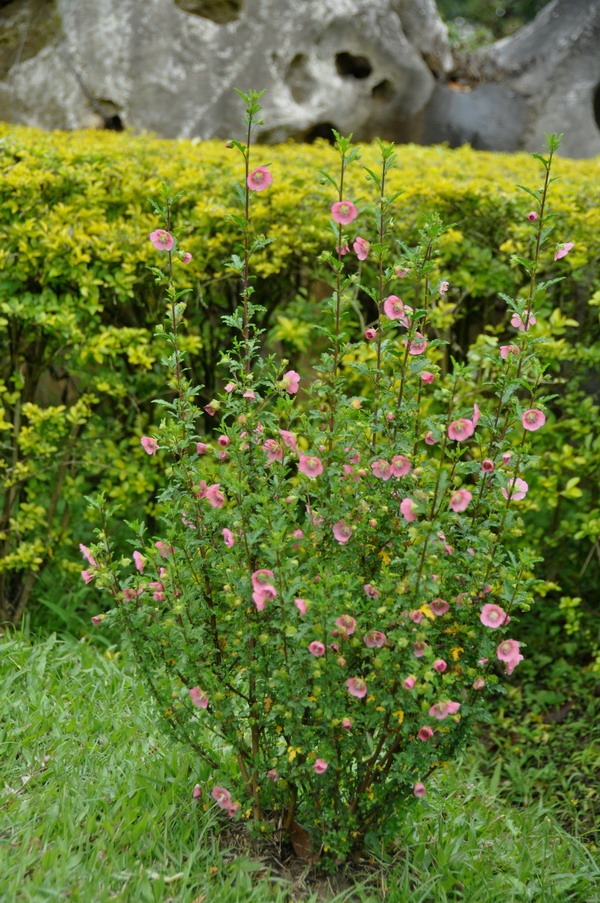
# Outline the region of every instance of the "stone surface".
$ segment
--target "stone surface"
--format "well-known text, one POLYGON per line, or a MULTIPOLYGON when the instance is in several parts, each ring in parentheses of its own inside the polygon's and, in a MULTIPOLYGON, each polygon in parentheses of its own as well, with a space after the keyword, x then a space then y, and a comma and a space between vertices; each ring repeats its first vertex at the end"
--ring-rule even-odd
POLYGON ((310 139, 330 134, 331 126, 362 141, 378 136, 392 140, 410 137, 411 124, 430 99, 437 75, 451 66, 446 30, 433 0, 51 0, 15 0, 0 10, 0 118, 53 129, 107 124, 154 132, 164 137, 227 137, 240 132, 240 103, 232 89, 267 89, 264 99, 266 126, 258 140, 310 139))
POLYGON ((600 155, 600 2, 596 0, 554 0, 529 24, 512 36, 481 50, 470 59, 461 80, 447 85, 438 84, 421 119, 422 128, 419 137, 425 144, 446 140, 453 146, 467 142, 478 148, 494 150, 539 150, 544 144, 544 133, 563 132, 562 155, 578 158, 600 155))

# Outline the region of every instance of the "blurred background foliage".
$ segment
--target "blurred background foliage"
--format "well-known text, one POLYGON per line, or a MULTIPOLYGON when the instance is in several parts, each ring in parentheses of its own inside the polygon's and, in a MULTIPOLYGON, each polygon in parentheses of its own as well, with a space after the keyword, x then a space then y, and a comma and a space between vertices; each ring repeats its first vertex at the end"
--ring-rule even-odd
MULTIPOLYGON (((78 543, 92 539, 85 497, 103 491, 120 509, 120 521, 143 515, 153 529, 154 494, 162 474, 161 461, 147 456, 138 442, 161 416, 152 399, 168 396, 161 360, 166 351, 153 333, 162 316, 162 298, 146 266, 157 262, 147 234, 158 226, 147 199, 158 195, 163 179, 183 194, 173 226, 183 249, 194 254, 190 265, 177 264, 182 285, 190 287, 185 344, 194 381, 204 386, 202 405, 219 391, 218 360, 232 339, 219 318, 236 306, 238 285, 222 264, 235 248, 235 229, 227 215, 235 209, 234 186, 242 174, 237 161, 220 142, 169 141, 105 132, 46 134, 33 129, 0 126, 0 346, 0 469, 2 488, 0 523, 0 621, 19 621, 26 611, 34 626, 86 634, 99 602, 95 589, 81 582, 78 543)), ((555 263, 552 247, 542 260, 540 279, 563 278, 546 291, 534 330, 546 343, 548 393, 556 392, 547 426, 536 438, 541 460, 514 540, 532 545, 543 559, 538 569, 540 600, 519 629, 527 640, 527 656, 511 699, 512 733, 489 735, 498 748, 516 731, 548 744, 554 725, 579 712, 589 726, 588 705, 600 668, 597 604, 600 569, 600 438, 598 425, 600 337, 598 162, 558 159, 551 194, 556 241, 576 243, 567 257, 555 263)), ((539 185, 540 167, 530 156, 408 146, 401 148, 389 190, 400 189, 394 231, 398 263, 402 262, 402 242, 411 245, 425 216, 437 211, 450 227, 442 241, 436 267, 452 285, 433 322, 436 335, 451 342, 437 359, 444 375, 451 372, 451 356, 478 361, 481 383, 495 366, 491 352, 514 336, 499 292, 517 296, 526 279, 512 255, 527 256, 533 230, 525 217, 533 202, 515 184, 539 185)), ((317 171, 335 168, 334 152, 326 143, 309 146, 288 145, 265 150, 275 178, 272 188, 254 200, 254 227, 277 240, 255 258, 256 300, 265 306, 266 350, 277 350, 306 376, 319 346, 311 327, 320 321, 320 300, 329 292, 319 253, 332 245, 329 210, 333 197, 317 171)), ((373 240, 372 201, 359 166, 348 172, 347 190, 361 211, 355 232, 373 240)), ((377 314, 368 297, 357 290, 353 309, 355 339, 377 314)), ((410 278, 388 286, 411 303, 410 278)), ((377 149, 364 147, 361 162, 375 168, 377 149)), ((376 276, 366 260, 361 279, 374 284, 376 276)))
POLYGON ((490 3, 483 0, 436 0, 437 7, 443 19, 449 27, 449 36, 454 48, 459 45, 473 49, 473 45, 479 46, 510 35, 529 22, 548 4, 550 0, 496 0, 490 3))

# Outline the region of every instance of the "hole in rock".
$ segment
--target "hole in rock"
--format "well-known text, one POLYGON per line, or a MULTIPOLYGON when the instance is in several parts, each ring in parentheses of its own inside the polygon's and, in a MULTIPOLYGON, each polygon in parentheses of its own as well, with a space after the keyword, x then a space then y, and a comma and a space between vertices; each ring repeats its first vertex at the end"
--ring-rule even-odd
POLYGON ((124 130, 124 127, 121 119, 119 115, 112 115, 104 117, 104 129, 120 132, 124 130))
POLYGON ((373 98, 385 101, 392 99, 394 92, 393 86, 389 80, 385 79, 374 86, 371 93, 372 93, 373 98))
POLYGON ((357 79, 363 79, 368 77, 372 71, 372 67, 368 59, 363 56, 357 56, 346 52, 342 52, 337 54, 335 59, 337 72, 343 76, 351 76, 357 79))
POLYGON ((333 124, 326 122, 324 123, 319 123, 309 129, 302 140, 306 143, 312 143, 319 138, 327 140, 332 146, 335 142, 335 137, 332 130, 336 128, 333 124))
POLYGON ((301 104, 309 100, 314 86, 312 78, 308 70, 308 59, 304 54, 298 53, 291 61, 287 69, 285 80, 289 87, 293 98, 295 102, 301 104))
POLYGON ((234 21, 239 18, 241 12, 243 7, 243 0, 174 0, 175 4, 184 11, 205 18, 209 19, 217 24, 225 24, 234 21))

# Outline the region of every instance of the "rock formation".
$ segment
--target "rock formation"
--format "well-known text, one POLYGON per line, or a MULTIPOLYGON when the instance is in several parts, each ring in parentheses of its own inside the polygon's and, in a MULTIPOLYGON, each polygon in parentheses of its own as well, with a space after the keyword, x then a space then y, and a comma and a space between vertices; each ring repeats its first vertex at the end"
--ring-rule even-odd
POLYGON ((162 137, 229 137, 240 133, 240 104, 232 87, 264 89, 265 126, 257 138, 264 142, 330 137, 332 127, 363 141, 377 137, 402 142, 464 144, 491 150, 540 149, 544 131, 565 132, 562 153, 580 158, 600 153, 600 0, 553 0, 534 21, 511 36, 460 61, 452 61, 446 30, 433 0, 0 0, 0 119, 53 129, 92 126, 152 131, 162 137))
POLYGON ((466 61, 456 81, 437 85, 427 108, 421 116, 422 128, 417 138, 424 143, 447 141, 453 146, 468 142, 478 148, 494 150, 539 150, 543 144, 544 132, 564 132, 561 154, 574 158, 600 155, 600 0, 553 0, 533 21, 513 35, 479 51, 466 61))
POLYGON ((435 77, 451 65, 446 29, 432 0, 51 0, 13 0, 0 11, 0 118, 49 128, 74 128, 94 124, 151 131, 166 137, 227 137, 239 131, 240 105, 232 87, 267 89, 264 100, 266 126, 260 140, 308 139, 329 134, 332 126, 361 140, 375 137, 401 138, 406 124, 426 105, 434 89, 435 77))

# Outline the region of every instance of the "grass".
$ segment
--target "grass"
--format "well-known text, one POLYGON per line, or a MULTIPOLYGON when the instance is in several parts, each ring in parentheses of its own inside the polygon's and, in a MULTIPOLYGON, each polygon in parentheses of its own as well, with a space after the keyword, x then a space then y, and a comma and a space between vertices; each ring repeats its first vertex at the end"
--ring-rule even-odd
POLYGON ((262 858, 234 832, 222 833, 212 811, 191 798, 192 785, 208 777, 189 750, 170 744, 155 728, 151 707, 130 666, 80 641, 51 637, 34 644, 20 633, 0 638, 0 902, 54 900, 183 903, 277 903, 320 900, 401 903, 564 903, 597 903, 600 899, 600 871, 586 845, 563 829, 542 798, 523 803, 524 781, 535 786, 536 772, 519 772, 519 805, 511 805, 504 790, 519 759, 498 758, 492 774, 482 775, 478 755, 452 768, 441 780, 441 792, 414 809, 398 840, 397 854, 391 859, 369 862, 327 880, 269 855, 262 858))

